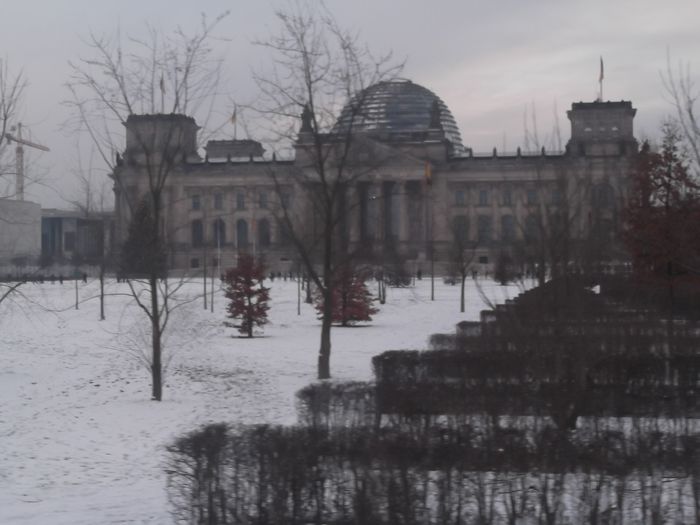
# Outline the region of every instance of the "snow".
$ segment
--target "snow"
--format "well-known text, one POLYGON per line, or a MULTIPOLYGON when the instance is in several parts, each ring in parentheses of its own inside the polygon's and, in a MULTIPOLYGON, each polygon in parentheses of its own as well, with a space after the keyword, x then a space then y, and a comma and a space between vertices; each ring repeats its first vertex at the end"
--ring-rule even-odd
MULTIPOLYGON (((144 318, 128 295, 127 284, 107 283, 106 321, 99 321, 98 282, 79 283, 80 310, 74 308, 75 290, 72 282, 22 285, 23 296, 0 305, 0 524, 65 524, 170 523, 163 467, 166 447, 176 437, 210 422, 294 424, 296 391, 315 380, 320 324, 312 307, 302 302, 301 316, 297 316, 297 282, 276 280, 272 283, 270 320, 261 338, 241 339, 235 329, 225 326, 224 297, 217 291, 214 313, 203 309, 201 297, 180 309, 172 322, 165 355, 169 361, 165 379, 164 402, 150 402, 150 378, 138 355, 145 346, 144 318)), ((388 349, 425 349, 430 333, 454 331, 454 325, 463 319, 477 319, 479 311, 485 307, 473 283, 467 283, 467 313, 459 313, 459 287, 436 282, 436 301, 430 301, 430 281, 426 279, 407 289, 388 289, 388 300, 369 325, 332 330, 331 370, 335 381, 371 379, 371 357, 388 349)), ((483 291, 496 303, 517 295, 517 289, 483 281, 483 291)), ((201 280, 184 285, 181 296, 193 298, 203 289, 201 280)))

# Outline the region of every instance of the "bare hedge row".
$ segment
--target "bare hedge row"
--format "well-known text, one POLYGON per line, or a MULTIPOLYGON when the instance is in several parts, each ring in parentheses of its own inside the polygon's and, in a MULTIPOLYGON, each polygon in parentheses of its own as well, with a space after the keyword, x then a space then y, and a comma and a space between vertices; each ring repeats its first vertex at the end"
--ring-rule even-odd
POLYGON ((670 519, 691 523, 700 517, 700 438, 690 428, 686 434, 655 432, 629 435, 604 431, 583 440, 566 438, 546 425, 529 432, 497 427, 493 428, 421 426, 418 420, 379 430, 361 427, 327 430, 319 428, 258 426, 233 429, 215 424, 177 440, 169 449, 168 489, 176 520, 185 523, 276 524, 418 524, 516 523, 529 515, 543 523, 600 523, 616 513, 628 520, 636 516, 645 523, 663 523, 670 519))

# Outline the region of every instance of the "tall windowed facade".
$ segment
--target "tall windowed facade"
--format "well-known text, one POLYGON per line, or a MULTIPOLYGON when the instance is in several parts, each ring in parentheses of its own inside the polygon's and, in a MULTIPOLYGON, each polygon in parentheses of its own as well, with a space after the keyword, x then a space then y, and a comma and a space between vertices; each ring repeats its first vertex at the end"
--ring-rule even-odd
MULTIPOLYGON (((627 191, 628 177, 638 149, 633 133, 635 110, 630 102, 575 102, 567 113, 572 128, 565 152, 519 152, 513 156, 472 152, 462 134, 448 106, 434 93, 410 80, 380 82, 367 88, 360 98, 366 106, 361 120, 353 121, 352 101, 339 112, 337 122, 330 135, 351 131, 363 154, 351 155, 353 175, 336 198, 338 245, 353 253, 358 264, 376 265, 391 259, 419 270, 433 257, 439 271, 448 267, 452 246, 457 238, 474 246, 476 260, 494 261, 504 249, 516 254, 566 224, 574 247, 604 225, 607 243, 618 243, 619 213, 627 191)), ((313 137, 301 132, 293 146, 295 157, 282 161, 266 156, 262 145, 254 141, 219 140, 208 143, 205 154, 196 147, 197 126, 193 119, 182 115, 158 116, 139 115, 127 120, 127 132, 152 118, 181 130, 183 152, 165 185, 163 227, 172 251, 169 260, 174 268, 190 268, 205 242, 220 245, 222 266, 232 265, 243 251, 264 256, 270 269, 288 271, 298 261, 293 234, 309 243, 323 229, 313 211, 317 205, 307 179, 301 176, 314 152, 313 137), (285 231, 280 220, 286 215, 294 219, 296 231, 285 231)), ((116 192, 117 240, 124 240, 131 216, 128 199, 137 200, 139 188, 144 189, 145 168, 134 161, 116 166, 117 187, 135 190, 116 192)), ((132 141, 121 157, 138 160, 138 143, 132 141)))

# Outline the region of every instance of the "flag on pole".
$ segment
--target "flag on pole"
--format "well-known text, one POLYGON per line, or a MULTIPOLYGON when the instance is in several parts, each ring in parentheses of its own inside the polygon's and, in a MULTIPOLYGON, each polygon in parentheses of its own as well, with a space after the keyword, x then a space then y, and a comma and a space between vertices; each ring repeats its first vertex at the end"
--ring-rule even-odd
POLYGON ((231 118, 231 123, 234 124, 236 123, 237 115, 237 107, 234 103, 234 109, 231 118))
POLYGON ((603 82, 602 81, 604 78, 604 66, 602 56, 600 58, 600 67, 599 82, 603 82))
POLYGON ((164 77, 162 73, 161 74, 159 84, 160 90, 163 95, 165 92, 165 88, 164 77))
POLYGON ((426 183, 426 184, 431 185, 432 183, 432 171, 431 166, 429 161, 425 161, 424 175, 426 183))

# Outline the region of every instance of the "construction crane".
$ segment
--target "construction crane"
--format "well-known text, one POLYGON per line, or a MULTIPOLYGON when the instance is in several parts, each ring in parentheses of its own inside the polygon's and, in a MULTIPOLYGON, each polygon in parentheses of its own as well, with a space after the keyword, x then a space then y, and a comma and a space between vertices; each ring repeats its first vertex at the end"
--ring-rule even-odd
POLYGON ((44 151, 49 151, 51 150, 47 147, 22 138, 22 124, 18 123, 17 125, 11 127, 11 131, 18 131, 16 136, 10 133, 6 133, 5 135, 8 142, 16 142, 16 199, 22 201, 24 200, 24 151, 23 146, 29 146, 44 151))

